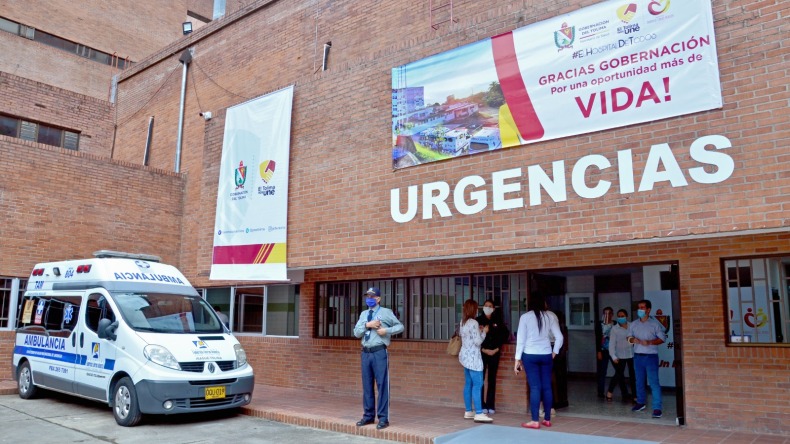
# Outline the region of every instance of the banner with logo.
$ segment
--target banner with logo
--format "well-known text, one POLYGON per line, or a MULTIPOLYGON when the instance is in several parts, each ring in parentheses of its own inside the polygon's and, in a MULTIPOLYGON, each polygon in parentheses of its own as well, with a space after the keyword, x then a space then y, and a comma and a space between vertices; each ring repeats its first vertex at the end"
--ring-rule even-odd
POLYGON ((710 0, 639 0, 628 2, 619 0, 604 2, 396 68, 392 70, 393 166, 399 168, 445 159, 640 123, 722 107, 722 100, 711 6, 710 0))
POLYGON ((210 280, 253 280, 286 281, 286 250, 289 156, 293 86, 227 109, 219 180, 212 263, 210 280))

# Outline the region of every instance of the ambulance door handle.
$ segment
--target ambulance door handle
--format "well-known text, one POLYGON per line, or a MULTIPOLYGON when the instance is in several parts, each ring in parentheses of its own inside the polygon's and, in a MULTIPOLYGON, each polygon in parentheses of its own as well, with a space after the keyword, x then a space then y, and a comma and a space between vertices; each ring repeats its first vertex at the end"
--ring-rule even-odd
POLYGON ((84 344, 84 333, 81 332, 80 335, 80 348, 83 348, 84 344))
POLYGON ((71 337, 72 341, 71 341, 72 343, 72 347, 75 347, 76 345, 76 334, 72 334, 72 339, 71 337))

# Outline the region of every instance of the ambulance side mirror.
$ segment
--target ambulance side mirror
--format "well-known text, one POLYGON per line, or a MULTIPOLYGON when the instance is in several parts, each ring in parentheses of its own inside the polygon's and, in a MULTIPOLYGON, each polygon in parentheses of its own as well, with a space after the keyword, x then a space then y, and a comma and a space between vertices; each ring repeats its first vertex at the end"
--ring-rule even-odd
POLYGON ((118 326, 118 321, 113 322, 106 318, 102 318, 99 322, 98 329, 98 334, 99 338, 112 340, 116 340, 117 337, 116 330, 118 326))

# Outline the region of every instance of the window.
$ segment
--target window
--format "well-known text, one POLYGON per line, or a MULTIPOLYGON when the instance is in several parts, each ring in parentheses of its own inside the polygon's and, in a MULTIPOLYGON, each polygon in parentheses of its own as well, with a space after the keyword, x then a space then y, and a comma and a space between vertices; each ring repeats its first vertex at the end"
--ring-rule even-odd
POLYGON ((790 324, 790 256, 780 257, 729 259, 723 261, 723 284, 726 291, 728 314, 728 331, 729 343, 758 343, 763 344, 786 343, 790 324))
POLYGON ((30 141, 51 145, 73 150, 78 150, 79 142, 79 133, 72 131, 51 126, 46 124, 29 121, 14 117, 5 115, 0 115, 0 135, 8 136, 30 141))
POLYGON ((299 310, 299 285, 271 285, 267 286, 207 288, 203 290, 204 298, 215 310, 229 316, 230 323, 229 327, 232 332, 261 334, 271 336, 298 336, 299 332, 298 324, 299 310))
POLYGON ((17 301, 19 300, 18 295, 23 292, 26 285, 27 280, 7 277, 0 277, 0 329, 12 329, 16 327, 12 321, 16 318, 17 301))
POLYGON ((109 303, 107 303, 106 298, 100 294, 91 294, 88 299, 86 313, 86 324, 89 329, 97 333, 99 321, 103 318, 106 318, 114 322, 116 318, 114 313, 109 303))
POLYGON ((44 330, 48 335, 60 337, 68 337, 76 326, 79 318, 80 307, 82 299, 80 296, 70 296, 59 295, 55 296, 40 296, 24 299, 19 317, 19 328, 33 332, 44 330))
POLYGON ((322 283, 318 285, 317 315, 318 319, 318 337, 353 337, 353 329, 365 307, 363 291, 373 285, 381 290, 381 305, 391 309, 404 325, 404 332, 396 337, 418 340, 447 340, 452 336, 461 320, 463 302, 472 297, 481 305, 488 299, 492 299, 502 315, 509 330, 515 331, 519 317, 523 311, 520 302, 526 298, 527 286, 527 273, 509 273, 490 275, 468 275, 440 277, 409 278, 347 282, 322 283))
POLYGON ((118 56, 76 43, 54 35, 21 24, 8 19, 0 17, 0 31, 5 31, 43 44, 52 47, 104 64, 112 66, 116 66, 121 69, 131 66, 132 62, 127 59, 119 58, 118 56))

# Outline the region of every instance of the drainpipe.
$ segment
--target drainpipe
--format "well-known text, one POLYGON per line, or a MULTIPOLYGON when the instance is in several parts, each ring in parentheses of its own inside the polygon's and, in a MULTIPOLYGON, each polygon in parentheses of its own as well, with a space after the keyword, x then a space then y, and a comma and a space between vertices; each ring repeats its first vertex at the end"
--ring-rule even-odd
POLYGON ((182 144, 183 125, 185 104, 185 97, 188 69, 188 65, 192 59, 192 49, 190 48, 184 50, 179 59, 179 61, 183 64, 180 100, 179 119, 177 133, 177 142, 175 164, 174 172, 179 173, 180 171, 180 163, 182 144))

